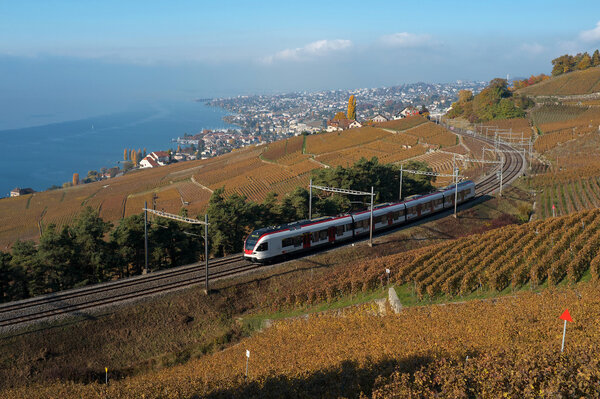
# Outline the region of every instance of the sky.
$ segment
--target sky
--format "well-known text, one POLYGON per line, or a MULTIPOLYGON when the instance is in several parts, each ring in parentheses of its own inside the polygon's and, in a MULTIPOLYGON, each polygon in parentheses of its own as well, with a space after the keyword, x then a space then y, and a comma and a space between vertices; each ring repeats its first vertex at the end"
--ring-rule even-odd
POLYGON ((550 72, 552 59, 562 54, 593 50, 600 47, 600 1, 504 1, 318 1, 172 1, 102 0, 52 1, 0 0, 0 123, 12 119, 18 124, 33 116, 99 113, 117 110, 143 100, 177 100, 207 97, 388 86, 416 82, 449 82, 457 80, 490 80, 495 77, 520 77, 550 72))

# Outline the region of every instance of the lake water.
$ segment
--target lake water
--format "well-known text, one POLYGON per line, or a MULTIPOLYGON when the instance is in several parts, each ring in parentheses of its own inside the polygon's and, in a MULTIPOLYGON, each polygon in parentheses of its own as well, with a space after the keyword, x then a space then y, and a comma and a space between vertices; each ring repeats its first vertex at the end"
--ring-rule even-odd
POLYGON ((146 148, 147 152, 177 148, 171 139, 187 134, 195 134, 206 128, 211 129, 233 127, 221 119, 228 113, 224 110, 207 106, 197 101, 164 103, 141 106, 129 111, 125 112, 33 127, 0 131, 0 197, 7 196, 11 189, 18 187, 30 187, 37 191, 72 180, 73 173, 78 172, 83 179, 89 170, 100 170, 100 168, 117 166, 117 162, 123 159, 124 148, 141 149, 146 148))

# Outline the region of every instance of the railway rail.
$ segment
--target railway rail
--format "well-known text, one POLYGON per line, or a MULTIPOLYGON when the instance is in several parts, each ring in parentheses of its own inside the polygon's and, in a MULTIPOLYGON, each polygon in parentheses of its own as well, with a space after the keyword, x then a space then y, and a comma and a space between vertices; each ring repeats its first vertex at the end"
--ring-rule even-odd
MULTIPOLYGON (((89 311, 125 303, 203 283, 206 277, 203 265, 196 263, 148 274, 56 293, 19 301, 0 304, 0 333, 44 321, 56 320, 66 316, 87 315, 89 311)), ((244 260, 240 255, 211 260, 209 264, 209 277, 211 281, 236 275, 256 269, 257 265, 244 260)), ((501 144, 498 149, 505 152, 505 162, 503 166, 503 177, 506 185, 517 178, 522 171, 524 163, 523 156, 507 145, 501 144)), ((497 167, 486 177, 476 183, 476 196, 490 195, 499 188, 499 182, 496 176, 497 167)), ((491 139, 475 136, 479 140, 491 143, 491 139)), ((459 129, 454 133, 470 134, 459 129)))
MULTIPOLYGON (((192 264, 141 276, 137 276, 77 289, 65 291, 0 305, 0 333, 10 328, 19 327, 35 322, 51 320, 67 315, 85 314, 89 310, 141 299, 148 296, 163 293, 205 282, 204 267, 200 264, 192 264)), ((255 269, 256 265, 246 261, 240 256, 236 255, 231 257, 216 259, 209 263, 209 279, 213 280, 235 275, 255 269)))

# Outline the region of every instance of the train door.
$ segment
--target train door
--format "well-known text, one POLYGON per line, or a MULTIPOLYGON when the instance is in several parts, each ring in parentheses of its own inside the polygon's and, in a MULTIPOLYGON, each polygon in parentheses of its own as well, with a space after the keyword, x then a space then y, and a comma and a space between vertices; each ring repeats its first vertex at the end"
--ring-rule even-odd
POLYGON ((311 235, 310 233, 306 233, 304 234, 303 235, 303 248, 310 248, 311 244, 311 235))
POLYGON ((387 214, 388 221, 388 225, 392 225, 393 223, 393 212, 391 212, 387 214))
POLYGON ((328 230, 328 239, 330 243, 336 242, 335 241, 336 227, 330 227, 328 230))
POLYGON ((417 217, 420 217, 421 216, 422 208, 422 204, 417 204, 416 209, 417 213, 417 217))

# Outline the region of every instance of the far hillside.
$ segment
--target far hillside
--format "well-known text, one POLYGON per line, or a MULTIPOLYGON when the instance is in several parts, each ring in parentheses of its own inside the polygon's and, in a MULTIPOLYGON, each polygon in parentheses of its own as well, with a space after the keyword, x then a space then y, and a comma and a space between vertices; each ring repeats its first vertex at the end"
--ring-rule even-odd
MULTIPOLYGON (((136 170, 124 176, 98 182, 0 200, 0 250, 6 250, 17 240, 38 239, 42 231, 52 224, 59 226, 70 224, 87 205, 97 211, 102 219, 113 222, 141 212, 145 202, 150 207, 172 213, 184 212, 193 217, 204 212, 213 191, 224 187, 226 195, 237 194, 261 203, 271 191, 281 196, 291 192, 297 187, 307 187, 312 170, 340 166, 350 166, 360 159, 377 157, 380 163, 392 164, 414 160, 427 162, 432 169, 441 172, 452 171, 452 152, 464 154, 472 151, 465 142, 460 144, 456 135, 420 116, 415 116, 403 120, 393 121, 378 127, 365 127, 335 132, 295 137, 264 145, 247 147, 215 158, 173 164, 147 170, 136 170), (444 153, 435 151, 443 147, 444 153)), ((437 185, 446 185, 448 181, 438 180, 437 185)))
POLYGON ((518 94, 529 96, 559 96, 582 95, 596 93, 600 92, 600 67, 592 67, 585 70, 571 72, 559 75, 531 86, 526 87, 517 91, 518 94))

